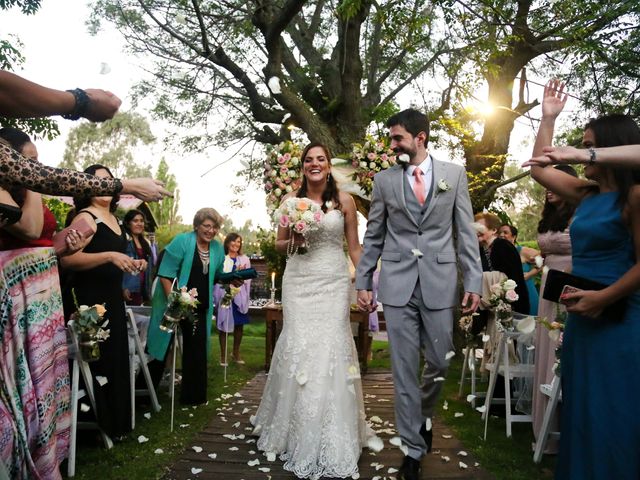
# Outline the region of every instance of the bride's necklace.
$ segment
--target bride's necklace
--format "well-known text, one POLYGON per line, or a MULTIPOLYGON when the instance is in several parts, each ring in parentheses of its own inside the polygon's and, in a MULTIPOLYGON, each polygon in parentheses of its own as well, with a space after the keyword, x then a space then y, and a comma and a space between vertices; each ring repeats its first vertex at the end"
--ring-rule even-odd
POLYGON ((209 261, 209 250, 204 250, 204 251, 197 247, 197 251, 203 266, 203 274, 207 274, 208 273, 209 261))

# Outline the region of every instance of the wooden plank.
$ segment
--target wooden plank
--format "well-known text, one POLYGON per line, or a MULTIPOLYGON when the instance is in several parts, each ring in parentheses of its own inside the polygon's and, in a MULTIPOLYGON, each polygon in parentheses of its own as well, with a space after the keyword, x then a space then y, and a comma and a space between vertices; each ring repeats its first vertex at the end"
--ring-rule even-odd
MULTIPOLYGON (((199 433, 163 478, 179 480, 223 480, 274 480, 295 479, 293 475, 283 469, 283 463, 278 459, 271 463, 256 447, 256 438, 251 436, 249 417, 255 413, 260 400, 267 374, 262 373, 253 378, 240 392, 243 397, 233 397, 222 401, 210 423, 203 432, 199 433), (261 463, 251 466, 247 463, 257 461, 261 463), (258 468, 269 468, 267 473, 258 468)), ((384 442, 385 447, 379 454, 364 449, 359 462, 359 478, 365 480, 377 477, 389 480, 396 479, 396 474, 393 469, 399 469, 404 454, 388 442, 396 434, 395 429, 392 377, 390 371, 370 372, 362 378, 367 418, 378 416, 382 422, 371 424, 384 442)), ((436 418, 434 422, 434 444, 432 454, 425 456, 422 463, 423 469, 422 480, 487 480, 494 477, 480 467, 475 466, 475 461, 471 455, 460 456, 458 452, 465 451, 464 447, 453 435, 452 431, 436 418), (466 463, 468 469, 460 469, 459 462, 466 463), (445 461, 442 457, 448 457, 450 461, 445 461), (443 439, 443 435, 452 437, 443 439)))

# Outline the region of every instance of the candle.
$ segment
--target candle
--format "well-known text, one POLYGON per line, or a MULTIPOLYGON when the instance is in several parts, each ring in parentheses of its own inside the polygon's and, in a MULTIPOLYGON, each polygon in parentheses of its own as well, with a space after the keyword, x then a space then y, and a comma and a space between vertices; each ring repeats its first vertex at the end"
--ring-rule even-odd
POLYGON ((275 279, 276 273, 274 272, 272 272, 271 277, 271 282, 272 286, 271 288, 275 290, 275 279))

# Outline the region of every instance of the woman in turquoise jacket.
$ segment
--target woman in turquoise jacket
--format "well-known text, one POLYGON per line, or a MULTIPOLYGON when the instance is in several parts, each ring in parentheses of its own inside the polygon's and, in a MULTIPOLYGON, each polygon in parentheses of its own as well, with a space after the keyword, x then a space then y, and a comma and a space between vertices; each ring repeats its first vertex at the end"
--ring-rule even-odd
POLYGON ((221 274, 224 260, 224 251, 220 242, 215 239, 222 223, 222 217, 213 208, 202 208, 195 214, 193 222, 194 231, 177 235, 166 247, 158 271, 158 282, 153 292, 152 311, 147 342, 147 351, 155 359, 148 364, 155 385, 157 386, 164 370, 165 362, 172 334, 160 329, 159 325, 167 307, 167 298, 175 279, 177 288, 185 286, 189 289, 197 288, 199 304, 196 310, 197 321, 195 325, 183 320, 180 324, 183 338, 182 359, 182 384, 180 401, 184 404, 194 405, 207 402, 207 362, 210 349, 209 335, 212 329, 212 318, 214 310, 213 287, 217 275, 221 274))

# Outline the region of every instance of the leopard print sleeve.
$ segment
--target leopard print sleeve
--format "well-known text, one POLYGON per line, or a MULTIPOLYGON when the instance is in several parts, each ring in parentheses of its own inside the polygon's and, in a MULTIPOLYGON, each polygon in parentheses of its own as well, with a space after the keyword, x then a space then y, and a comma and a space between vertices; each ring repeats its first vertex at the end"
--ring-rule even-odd
POLYGON ((119 193, 123 188, 122 183, 119 179, 111 178, 101 178, 91 175, 71 170, 45 166, 34 160, 26 158, 5 144, 0 141, 0 186, 7 188, 19 186, 41 193, 56 195, 89 196, 110 195, 119 193))

